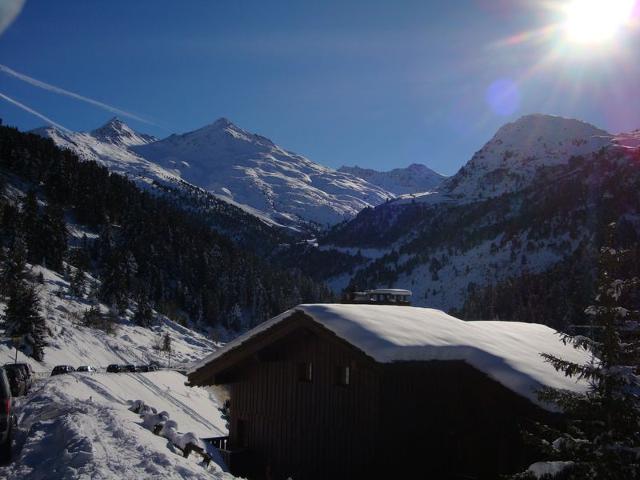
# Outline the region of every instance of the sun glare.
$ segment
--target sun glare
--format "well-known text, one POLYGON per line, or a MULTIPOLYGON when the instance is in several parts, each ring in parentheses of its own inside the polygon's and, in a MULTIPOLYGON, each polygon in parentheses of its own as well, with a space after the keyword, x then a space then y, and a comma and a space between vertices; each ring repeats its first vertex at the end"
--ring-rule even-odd
POLYGON ((573 0, 566 6, 566 17, 565 28, 567 36, 572 42, 591 44, 604 42, 612 39, 621 28, 630 21, 636 0, 573 0))

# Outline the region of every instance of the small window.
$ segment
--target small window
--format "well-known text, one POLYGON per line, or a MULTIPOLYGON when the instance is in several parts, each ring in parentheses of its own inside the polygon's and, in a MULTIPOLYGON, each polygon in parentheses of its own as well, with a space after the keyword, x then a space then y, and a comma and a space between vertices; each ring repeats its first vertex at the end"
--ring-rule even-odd
POLYGON ((336 384, 340 386, 347 386, 350 384, 350 380, 351 374, 349 366, 340 366, 336 368, 336 384))
POLYGON ((303 382, 311 382, 313 378, 313 366, 311 362, 298 363, 298 381, 303 382))

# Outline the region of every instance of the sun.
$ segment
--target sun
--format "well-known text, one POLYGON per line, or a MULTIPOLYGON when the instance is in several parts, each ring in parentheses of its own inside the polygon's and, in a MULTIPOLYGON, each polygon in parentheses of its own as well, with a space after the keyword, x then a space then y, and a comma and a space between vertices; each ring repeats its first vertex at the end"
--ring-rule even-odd
POLYGON ((564 28, 568 39, 575 43, 590 44, 604 43, 610 40, 631 20, 636 0, 571 0, 565 8, 566 20, 564 24, 564 28))

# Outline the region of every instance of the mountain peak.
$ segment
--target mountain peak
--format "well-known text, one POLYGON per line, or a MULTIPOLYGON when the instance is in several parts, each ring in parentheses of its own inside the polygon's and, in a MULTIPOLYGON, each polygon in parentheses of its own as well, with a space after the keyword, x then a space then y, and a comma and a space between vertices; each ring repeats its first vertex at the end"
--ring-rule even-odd
POLYGON ((114 116, 103 125, 88 133, 93 137, 100 141, 108 143, 126 146, 143 145, 155 141, 155 137, 145 134, 138 133, 130 127, 118 117, 114 116))
POLYGON ((439 186, 444 177, 430 169, 423 164, 413 163, 405 168, 398 168, 388 171, 378 171, 373 169, 356 166, 351 167, 347 166, 340 167, 338 171, 355 176, 397 195, 419 193, 432 190, 439 186))
POLYGON ((236 127, 236 125, 227 118, 225 117, 220 117, 209 126, 222 129, 230 127, 236 127))
POLYGON ((613 135, 584 121, 557 116, 531 113, 501 127, 490 141, 486 143, 458 173, 447 182, 444 189, 454 195, 470 199, 494 197, 523 188, 533 180, 540 169, 552 166, 566 165, 572 157, 589 155, 611 144, 613 135))
POLYGON ((537 137, 554 138, 568 138, 572 136, 611 136, 608 132, 598 128, 591 124, 580 120, 558 116, 545 114, 536 113, 523 116, 513 122, 505 124, 497 132, 495 138, 507 136, 513 140, 513 136, 529 139, 534 135, 537 137))

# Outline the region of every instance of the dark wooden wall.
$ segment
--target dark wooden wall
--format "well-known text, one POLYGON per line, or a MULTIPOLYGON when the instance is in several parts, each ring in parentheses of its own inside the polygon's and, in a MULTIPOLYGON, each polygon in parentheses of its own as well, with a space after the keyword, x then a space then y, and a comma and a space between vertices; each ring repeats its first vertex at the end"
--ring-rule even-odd
POLYGON ((532 462, 531 453, 524 445, 521 428, 533 419, 551 420, 551 416, 531 403, 462 361, 431 361, 427 362, 407 362, 385 365, 381 406, 383 414, 382 429, 395 439, 386 450, 386 458, 391 462, 380 466, 380 472, 393 472, 392 477, 412 474, 412 478, 457 479, 496 479, 502 473, 518 471, 532 462))
POLYGON ((519 471, 535 460, 522 441, 522 427, 535 420, 556 421, 554 417, 463 361, 398 362, 390 364, 380 364, 323 328, 300 317, 280 325, 281 332, 266 332, 241 348, 247 353, 220 359, 214 366, 218 370, 201 373, 230 388, 231 398, 230 444, 232 449, 246 447, 253 461, 244 465, 250 469, 235 471, 254 480, 291 478, 295 480, 419 478, 443 480, 450 479, 496 479, 500 474, 519 471), (351 385, 343 386, 336 383, 336 367, 347 365, 351 368, 351 385), (311 382, 299 381, 299 363, 312 362, 313 378, 311 382))
POLYGON ((264 478, 265 467, 269 464, 273 479, 284 479, 291 475, 295 480, 306 480, 336 478, 356 478, 371 469, 379 434, 380 408, 379 368, 372 362, 366 362, 350 348, 306 330, 302 330, 288 336, 258 354, 231 377, 231 403, 232 421, 230 442, 235 447, 246 446, 255 456, 257 467, 253 473, 252 478, 264 478), (313 366, 313 379, 309 383, 298 381, 298 365, 302 362, 311 362, 313 366), (336 367, 347 365, 351 367, 351 377, 349 386, 341 386, 336 383, 336 367), (239 438, 238 422, 243 422, 247 437, 239 438))

